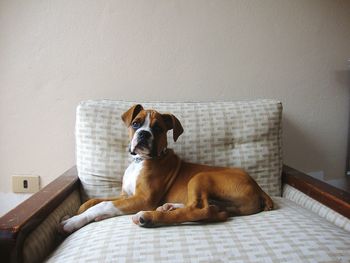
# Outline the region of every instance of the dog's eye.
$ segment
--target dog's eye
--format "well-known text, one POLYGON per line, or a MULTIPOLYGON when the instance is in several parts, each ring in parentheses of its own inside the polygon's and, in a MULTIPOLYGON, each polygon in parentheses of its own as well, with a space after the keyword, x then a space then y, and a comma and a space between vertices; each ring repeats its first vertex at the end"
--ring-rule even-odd
POLYGON ((135 129, 139 129, 141 126, 142 125, 138 122, 133 122, 132 124, 132 128, 135 129))

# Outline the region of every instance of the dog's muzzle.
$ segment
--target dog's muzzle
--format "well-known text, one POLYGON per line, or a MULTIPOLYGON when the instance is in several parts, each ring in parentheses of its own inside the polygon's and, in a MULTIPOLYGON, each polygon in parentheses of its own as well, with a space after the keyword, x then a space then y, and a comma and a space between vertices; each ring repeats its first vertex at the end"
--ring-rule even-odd
POLYGON ((142 155, 149 155, 152 151, 152 140, 153 136, 152 135, 149 131, 145 130, 140 130, 134 135, 135 137, 132 141, 130 147, 130 153, 133 155, 139 154, 142 155))

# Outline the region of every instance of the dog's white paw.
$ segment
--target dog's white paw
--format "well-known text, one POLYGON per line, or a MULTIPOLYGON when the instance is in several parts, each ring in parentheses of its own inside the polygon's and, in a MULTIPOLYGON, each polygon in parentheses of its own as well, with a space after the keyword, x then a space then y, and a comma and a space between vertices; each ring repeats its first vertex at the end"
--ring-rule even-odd
POLYGON ((70 234, 84 226, 87 222, 86 222, 85 218, 80 215, 79 215, 68 218, 70 217, 69 216, 65 216, 62 220, 59 226, 59 231, 62 233, 66 234, 70 234))
POLYGON ((142 211, 139 212, 132 216, 132 221, 136 224, 143 227, 152 227, 153 225, 152 221, 151 220, 147 218, 146 213, 148 212, 142 211))
POLYGON ((133 223, 138 224, 136 225, 141 225, 144 221, 143 217, 144 211, 141 211, 137 213, 132 216, 132 219, 133 223))

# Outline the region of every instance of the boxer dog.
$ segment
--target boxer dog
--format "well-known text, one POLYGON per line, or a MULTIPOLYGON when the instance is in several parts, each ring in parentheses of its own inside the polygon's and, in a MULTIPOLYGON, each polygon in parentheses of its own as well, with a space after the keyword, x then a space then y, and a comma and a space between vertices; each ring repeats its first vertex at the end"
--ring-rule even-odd
POLYGON ((175 142, 183 132, 183 128, 179 120, 173 114, 162 114, 154 110, 146 110, 139 104, 133 106, 120 117, 128 128, 130 141, 129 150, 134 157, 133 161, 126 170, 124 175, 121 195, 117 198, 97 199, 91 199, 81 205, 76 216, 69 218, 64 218, 60 225, 61 230, 66 233, 71 233, 89 223, 120 215, 133 214, 132 221, 139 226, 148 227, 162 225, 178 224, 186 222, 215 222, 224 221, 231 216, 249 215, 273 209, 273 201, 245 171, 239 168, 214 167, 186 162, 181 160, 172 150, 167 148, 167 132, 173 129, 173 138, 175 142))

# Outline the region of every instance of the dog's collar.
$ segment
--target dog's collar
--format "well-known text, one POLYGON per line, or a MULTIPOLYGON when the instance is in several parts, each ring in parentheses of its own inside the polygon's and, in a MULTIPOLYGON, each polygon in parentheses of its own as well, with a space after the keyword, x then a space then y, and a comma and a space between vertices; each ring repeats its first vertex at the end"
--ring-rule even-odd
POLYGON ((137 163, 141 162, 145 160, 150 160, 159 159, 166 155, 168 151, 168 149, 166 148, 164 148, 160 155, 155 157, 145 158, 142 157, 138 155, 133 156, 134 162, 137 163))
POLYGON ((135 163, 139 163, 143 161, 144 159, 142 157, 138 156, 134 157, 133 158, 135 163))

